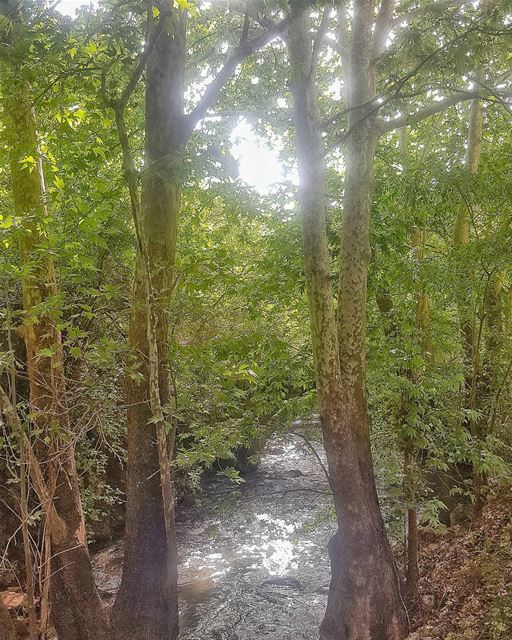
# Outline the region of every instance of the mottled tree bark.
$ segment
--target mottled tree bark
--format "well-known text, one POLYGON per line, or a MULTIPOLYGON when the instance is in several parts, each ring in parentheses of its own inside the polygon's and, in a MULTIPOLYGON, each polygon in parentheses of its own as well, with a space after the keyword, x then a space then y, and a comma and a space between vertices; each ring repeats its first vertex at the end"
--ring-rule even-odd
POLYGON ((347 140, 343 151, 345 160, 345 185, 342 217, 338 301, 338 334, 340 367, 342 428, 333 434, 330 453, 333 483, 340 489, 336 501, 339 531, 331 546, 331 557, 336 558, 340 564, 332 579, 326 615, 322 627, 322 639, 345 638, 352 640, 376 639, 397 640, 406 636, 406 619, 396 568, 385 530, 376 492, 370 446, 366 391, 366 311, 368 263, 370 256, 369 233, 370 211, 373 182, 373 163, 377 138, 373 102, 375 94, 376 59, 383 50, 392 3, 383 2, 376 24, 374 21, 374 1, 360 0, 354 3, 350 41, 341 44, 349 52, 344 63, 344 78, 347 105, 350 109, 347 140))
POLYGON ((288 35, 300 181, 299 193, 311 330, 322 427, 339 530, 329 543, 332 573, 327 610, 320 631, 321 640, 399 640, 405 636, 405 613, 399 590, 398 578, 377 498, 370 448, 365 391, 364 350, 364 323, 366 300, 366 271, 369 251, 368 232, 372 163, 376 139, 370 127, 363 126, 350 144, 346 162, 345 205, 343 221, 340 310, 341 331, 337 331, 332 290, 330 260, 326 235, 323 150, 315 83, 315 72, 308 18, 301 8, 293 7, 297 17, 288 35))
POLYGON ((177 228, 180 201, 179 168, 184 141, 183 128, 183 95, 184 15, 176 11, 166 18, 166 23, 149 56, 146 77, 145 164, 142 179, 140 233, 144 248, 138 246, 137 259, 129 333, 129 343, 140 362, 142 380, 139 384, 127 376, 128 430, 127 499, 125 531, 125 552, 122 581, 112 614, 112 636, 119 640, 171 640, 178 635, 177 569, 172 494, 167 505, 163 502, 157 435, 151 403, 150 349, 148 327, 148 304, 145 268, 149 271, 158 357, 158 385, 161 406, 166 405, 170 398, 167 366, 168 310, 173 283, 177 228), (171 514, 170 530, 166 530, 166 511, 171 514))
POLYGON ((339 531, 331 545, 331 558, 334 565, 327 610, 322 626, 322 639, 379 640, 400 640, 406 633, 405 612, 399 589, 398 575, 385 530, 376 492, 370 446, 365 377, 365 347, 367 274, 369 255, 369 223, 375 139, 370 118, 355 128, 345 150, 345 189, 341 236, 340 278, 338 298, 338 328, 341 393, 341 426, 327 439, 332 483, 339 489, 335 497, 339 531))
MULTIPOLYGON (((30 88, 23 78, 22 70, 13 58, 11 65, 4 69, 3 97, 4 115, 8 124, 8 142, 10 150, 12 185, 15 213, 21 219, 20 256, 24 274, 22 283, 24 317, 22 329, 26 350, 30 408, 34 424, 49 444, 40 444, 37 449, 40 467, 46 471, 45 485, 50 489, 44 499, 39 495, 46 513, 52 547, 52 574, 51 587, 54 624, 60 638, 67 640, 102 640, 106 638, 106 618, 103 605, 96 590, 87 545, 85 527, 74 457, 74 442, 65 395, 65 381, 61 336, 57 324, 58 311, 47 311, 57 293, 57 288, 53 262, 44 252, 45 241, 43 220, 46 213, 44 198, 44 182, 39 152, 35 118, 30 99, 30 88), (34 159, 27 166, 25 158, 34 159)), ((41 487, 41 478, 33 484, 41 487)))

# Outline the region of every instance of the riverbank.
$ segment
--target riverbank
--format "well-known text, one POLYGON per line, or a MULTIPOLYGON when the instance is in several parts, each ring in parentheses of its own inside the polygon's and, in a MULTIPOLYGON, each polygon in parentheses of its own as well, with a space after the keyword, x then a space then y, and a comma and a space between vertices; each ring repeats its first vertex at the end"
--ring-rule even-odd
POLYGON ((499 495, 492 498, 485 507, 481 519, 472 525, 451 527, 445 534, 424 533, 420 550, 420 601, 411 614, 413 628, 417 630, 409 640, 510 640, 512 633, 512 507, 510 499, 510 492, 501 490, 499 495))

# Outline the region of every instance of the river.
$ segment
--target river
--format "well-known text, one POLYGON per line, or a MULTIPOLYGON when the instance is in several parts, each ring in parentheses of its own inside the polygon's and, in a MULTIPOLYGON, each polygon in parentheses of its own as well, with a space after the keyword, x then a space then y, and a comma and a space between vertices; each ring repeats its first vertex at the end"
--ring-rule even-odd
MULTIPOLYGON (((238 485, 223 475, 210 474, 195 506, 178 509, 177 530, 179 550, 180 614, 180 640, 310 640, 316 636, 326 604, 330 572, 326 544, 336 528, 331 516, 331 502, 327 480, 318 458, 324 456, 321 447, 315 447, 317 456, 297 435, 271 439, 257 469, 238 485)), ((111 602, 120 583, 123 545, 119 543, 97 553, 93 560, 101 595, 111 602)))

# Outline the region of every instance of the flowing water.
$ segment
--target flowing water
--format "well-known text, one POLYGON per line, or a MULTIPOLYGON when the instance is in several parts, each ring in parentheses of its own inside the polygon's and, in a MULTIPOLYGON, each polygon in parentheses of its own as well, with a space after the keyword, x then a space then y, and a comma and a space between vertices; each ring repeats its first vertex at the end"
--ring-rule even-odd
MULTIPOLYGON (((316 637, 326 603, 330 572, 326 544, 336 528, 328 516, 331 502, 326 477, 316 456, 298 437, 290 436, 271 440, 256 472, 239 485, 220 475, 208 478, 198 504, 178 511, 177 522, 179 552, 180 610, 180 639, 187 640, 309 640, 316 637)), ((103 596, 111 601, 119 585, 123 546, 119 544, 97 553, 94 562, 99 586, 103 596)), ((319 447, 316 455, 323 456, 319 447)))

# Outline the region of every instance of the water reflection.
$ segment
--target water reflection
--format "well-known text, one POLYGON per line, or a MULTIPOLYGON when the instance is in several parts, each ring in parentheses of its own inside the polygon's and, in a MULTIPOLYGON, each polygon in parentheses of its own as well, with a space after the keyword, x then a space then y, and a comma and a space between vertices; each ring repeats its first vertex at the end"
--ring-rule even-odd
POLYGON ((329 501, 325 477, 314 456, 303 448, 299 441, 272 441, 257 473, 241 487, 226 484, 226 478, 213 480, 202 503, 217 506, 188 515, 181 524, 183 531, 182 555, 184 560, 180 566, 182 637, 188 639, 224 638, 251 639, 255 637, 282 640, 315 637, 324 607, 329 571, 326 544, 335 526, 326 520, 311 526, 329 501))
MULTIPOLYGON (((201 505, 179 511, 177 522, 179 552, 180 608, 180 640, 309 640, 316 637, 325 606, 329 576, 329 564, 326 545, 336 526, 322 516, 330 502, 325 476, 314 455, 305 449, 300 440, 275 440, 271 442, 258 470, 244 485, 236 486, 224 477, 215 477, 207 483, 201 505)), ((119 585, 122 562, 122 545, 118 544, 96 555, 94 560, 97 577, 103 596, 111 602, 119 585)))

